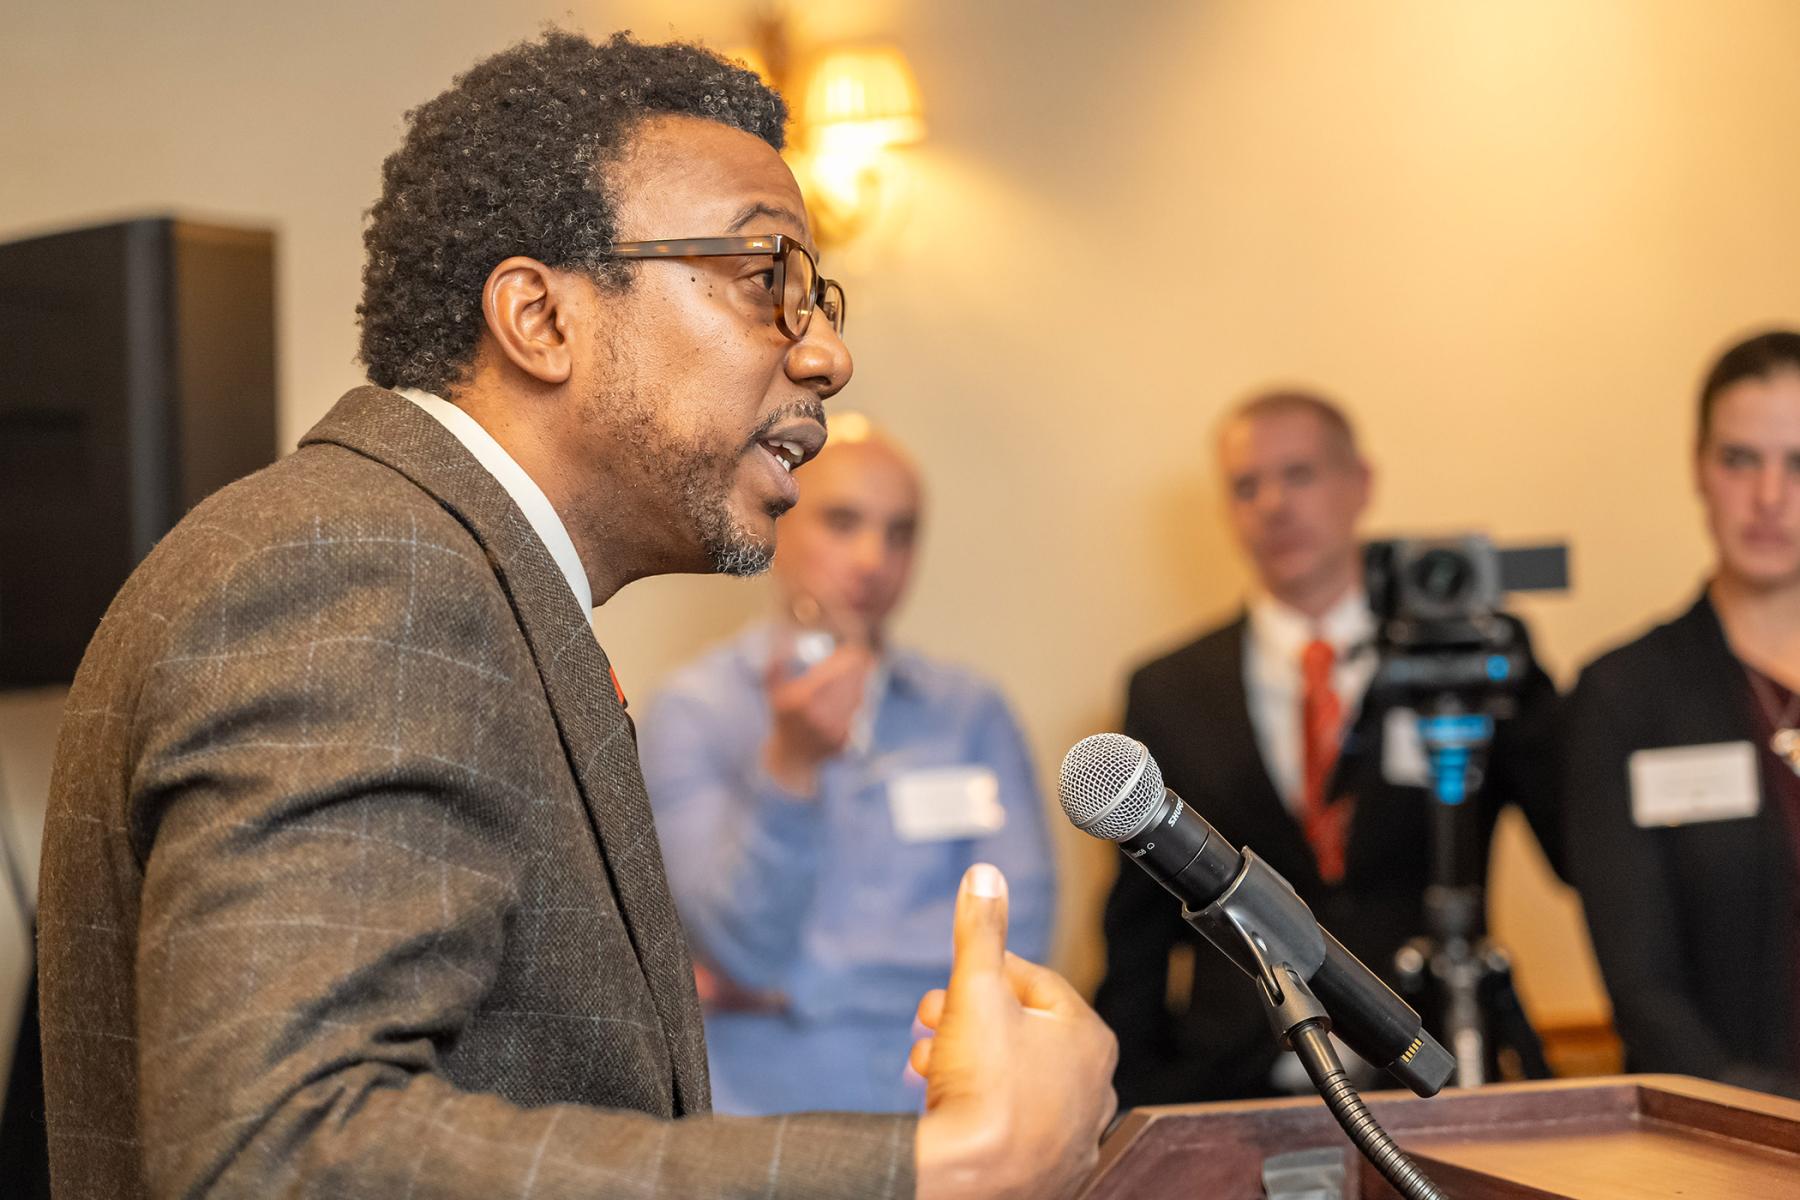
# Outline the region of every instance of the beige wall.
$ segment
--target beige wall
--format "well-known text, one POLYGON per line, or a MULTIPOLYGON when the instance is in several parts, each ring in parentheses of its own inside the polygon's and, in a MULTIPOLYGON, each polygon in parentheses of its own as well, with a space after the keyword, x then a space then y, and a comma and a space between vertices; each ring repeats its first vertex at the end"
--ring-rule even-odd
MULTIPOLYGON (((843 257, 859 376, 844 400, 889 422, 929 462, 934 520, 905 635, 1000 677, 1022 711, 1047 780, 1071 740, 1115 720, 1126 666, 1230 609, 1244 582, 1221 530, 1207 432, 1225 402, 1272 379, 1312 382, 1347 399, 1381 468, 1377 530, 1484 528, 1505 539, 1568 537, 1579 582, 1572 597, 1525 602, 1546 658, 1561 673, 1691 592, 1707 561, 1685 476, 1690 395, 1707 354, 1744 328, 1800 320, 1800 154, 1800 7, 1782 0, 1310 0, 1132 3, 931 0, 854 4, 805 5, 811 34, 892 36, 913 55, 928 102, 931 139, 911 153, 912 207, 899 238, 843 257)), ((289 443, 359 376, 352 362, 360 221, 405 108, 433 94, 456 68, 570 6, 507 0, 268 5, 67 1, 10 12, 0 73, 0 236, 149 208, 272 222, 282 232, 282 431, 289 443)), ((599 615, 602 635, 634 691, 761 603, 758 585, 675 578, 635 585, 599 615)), ((1593 1013, 1599 1002, 1572 910, 1515 843, 1499 880, 1501 933, 1516 946, 1527 999, 1545 1016, 1593 1013)), ((620 3, 578 4, 582 25, 738 41, 746 3, 620 3)), ((1103 848, 1068 834, 1064 963, 1089 980, 1096 960, 1091 917, 1112 867, 1103 848)))

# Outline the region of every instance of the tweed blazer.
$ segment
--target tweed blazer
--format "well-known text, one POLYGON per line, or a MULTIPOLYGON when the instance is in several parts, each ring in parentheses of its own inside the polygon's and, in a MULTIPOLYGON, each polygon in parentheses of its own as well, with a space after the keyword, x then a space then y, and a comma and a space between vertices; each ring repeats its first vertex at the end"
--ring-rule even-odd
POLYGON ((110 607, 77 675, 60 737, 42 865, 40 962, 48 1119, 54 1185, 61 1200, 194 1196, 331 1198, 904 1197, 913 1193, 912 1117, 801 1116, 753 1121, 710 1117, 702 1028, 685 939, 668 891, 629 723, 609 681, 609 663, 554 562, 503 488, 430 416, 389 391, 351 391, 287 459, 208 498, 154 549, 110 607))

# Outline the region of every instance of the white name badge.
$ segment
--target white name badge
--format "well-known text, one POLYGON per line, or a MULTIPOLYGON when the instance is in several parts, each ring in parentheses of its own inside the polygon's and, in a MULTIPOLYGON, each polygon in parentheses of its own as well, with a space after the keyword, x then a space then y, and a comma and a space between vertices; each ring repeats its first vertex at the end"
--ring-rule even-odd
POLYGON ((1418 714, 1409 708, 1393 708, 1388 711, 1384 719, 1382 750, 1382 772, 1385 781, 1396 786, 1427 787, 1431 784, 1429 765, 1418 723, 1418 714))
POLYGON ((991 769, 979 766, 955 766, 911 771, 894 778, 888 786, 888 797, 895 830, 903 842, 924 843, 988 836, 1004 827, 1005 813, 1000 803, 998 778, 991 769))
POLYGON ((1628 759, 1633 822, 1640 827, 1653 828, 1753 817, 1759 811, 1761 798, 1756 751, 1749 741, 1639 750, 1628 759))

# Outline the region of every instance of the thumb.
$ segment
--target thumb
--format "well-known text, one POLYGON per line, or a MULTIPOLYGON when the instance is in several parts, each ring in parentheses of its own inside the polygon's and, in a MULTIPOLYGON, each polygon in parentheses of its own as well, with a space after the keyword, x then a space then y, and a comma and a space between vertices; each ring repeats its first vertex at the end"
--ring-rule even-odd
POLYGON ((988 863, 977 863, 965 871, 959 891, 954 920, 954 954, 950 988, 955 991, 958 979, 983 975, 1000 976, 1005 970, 1008 911, 1008 892, 1005 878, 998 868, 988 863))

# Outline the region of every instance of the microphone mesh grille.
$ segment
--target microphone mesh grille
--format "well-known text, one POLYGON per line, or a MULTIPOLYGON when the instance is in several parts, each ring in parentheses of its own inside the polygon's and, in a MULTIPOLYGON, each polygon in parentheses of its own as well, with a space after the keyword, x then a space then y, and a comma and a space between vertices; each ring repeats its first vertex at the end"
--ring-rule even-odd
POLYGON ((1137 833, 1163 797, 1164 787, 1159 767, 1142 744, 1126 736, 1108 733, 1089 736, 1070 749, 1061 766, 1059 787, 1061 803, 1066 815, 1076 827, 1100 839, 1119 841, 1137 833))

